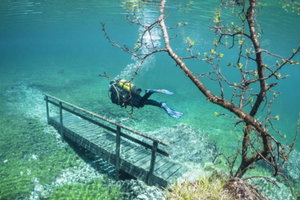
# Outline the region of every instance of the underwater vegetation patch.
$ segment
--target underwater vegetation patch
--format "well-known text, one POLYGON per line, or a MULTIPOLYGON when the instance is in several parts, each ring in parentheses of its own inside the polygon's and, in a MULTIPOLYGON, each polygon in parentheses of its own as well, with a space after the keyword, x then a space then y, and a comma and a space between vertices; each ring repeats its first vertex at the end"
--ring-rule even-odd
POLYGON ((49 131, 45 131, 45 125, 36 120, 32 119, 21 118, 11 115, 3 114, 0 120, 0 169, 0 199, 28 199, 37 186, 41 186, 50 185, 60 174, 62 170, 78 165, 78 161, 79 157, 69 148, 61 145, 57 142, 57 138, 49 131))
POLYGON ((102 181, 98 179, 95 179, 85 184, 78 183, 70 184, 66 184, 59 187, 55 190, 54 191, 50 197, 51 200, 73 200, 77 199, 92 200, 117 200, 121 199, 119 188, 115 186, 116 187, 108 187, 104 185, 103 181, 102 181))
POLYGON ((224 187, 226 183, 226 177, 216 173, 213 173, 212 175, 205 177, 199 177, 197 181, 193 182, 186 181, 181 183, 176 183, 168 189, 167 194, 167 199, 172 200, 191 199, 195 199, 218 200, 230 200, 234 199, 232 195, 228 193, 229 192, 224 189, 224 187))

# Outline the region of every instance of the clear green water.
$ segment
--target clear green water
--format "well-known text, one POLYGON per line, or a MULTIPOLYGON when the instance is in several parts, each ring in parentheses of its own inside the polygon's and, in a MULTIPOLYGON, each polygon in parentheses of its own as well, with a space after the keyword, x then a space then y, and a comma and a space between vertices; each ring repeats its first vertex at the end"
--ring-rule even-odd
MULTIPOLYGON (((18 192, 21 197, 29 198, 30 190, 34 190, 33 178, 38 178, 41 184, 51 184, 63 169, 68 169, 79 158, 66 146, 62 147, 55 138, 55 131, 46 131, 43 93, 48 93, 115 120, 121 120, 129 117, 127 111, 111 104, 108 95, 108 80, 98 77, 97 74, 105 72, 112 77, 120 76, 127 77, 132 71, 135 61, 131 56, 112 46, 104 39, 99 22, 105 23, 109 33, 114 40, 132 47, 140 33, 139 29, 126 21, 125 17, 128 11, 124 8, 130 1, 57 1, 13 1, 3 0, 0 4, 0 116, 0 142, 1 179, 7 180, 1 184, 1 196, 16 192, 12 190, 7 191, 8 185, 32 185, 18 192), (54 163, 61 163, 55 167, 49 167, 51 174, 47 174, 43 169, 47 166, 53 166, 54 163), (30 175, 19 175, 25 172, 30 175), (65 158, 71 162, 65 163, 65 158)), ((216 111, 223 112, 220 108, 210 104, 204 98, 168 57, 160 54, 150 58, 135 80, 135 84, 143 88, 165 88, 175 92, 173 96, 158 95, 153 97, 158 100, 165 101, 173 108, 184 113, 184 117, 178 120, 171 119, 160 109, 148 107, 134 111, 133 118, 127 121, 128 125, 144 131, 153 132, 158 129, 165 128, 181 124, 189 125, 206 137, 223 152, 230 153, 236 150, 240 132, 239 128, 233 128, 234 121, 224 118, 217 118, 212 114, 216 111)), ((177 39, 171 42, 175 50, 184 56, 185 48, 184 38, 190 37, 197 42, 197 47, 202 52, 208 51, 212 48, 214 36, 210 29, 211 21, 217 8, 217 1, 175 1, 169 1, 166 11, 168 16, 167 24, 173 26, 178 22, 189 22, 188 26, 177 31, 177 39)), ((259 19, 264 34, 262 40, 263 47, 286 57, 300 42, 300 18, 297 14, 285 12, 276 1, 271 1, 268 6, 261 8, 259 19)), ((281 94, 273 106, 273 113, 280 116, 280 121, 276 124, 277 128, 286 134, 289 141, 293 137, 300 110, 300 95, 299 90, 300 80, 299 65, 286 68, 283 72, 290 75, 288 79, 281 81, 277 89, 281 94)), ((138 13, 145 22, 150 22, 157 17, 156 3, 149 3, 138 13)), ((300 142, 296 146, 297 151, 292 157, 290 168, 294 177, 300 177, 298 166, 299 160, 300 142)), ((191 62, 189 66, 198 72, 207 67, 204 63, 191 62)), ((188 141, 196 149, 199 138, 194 134, 188 141)), ((230 59, 233 55, 225 53, 225 59, 230 59)), ((160 43, 159 33, 156 36, 155 42, 160 43)), ((284 199, 284 195, 278 192, 278 196, 284 199)), ((166 142, 170 138, 163 138, 166 142)), ((181 146, 183 152, 186 147, 181 146)), ((213 91, 214 86, 209 84, 213 91)))

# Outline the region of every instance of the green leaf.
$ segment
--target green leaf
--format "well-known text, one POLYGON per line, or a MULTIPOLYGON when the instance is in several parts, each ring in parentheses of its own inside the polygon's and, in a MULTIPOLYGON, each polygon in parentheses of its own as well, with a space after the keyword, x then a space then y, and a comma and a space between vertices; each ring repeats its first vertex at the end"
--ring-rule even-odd
POLYGON ((213 54, 217 54, 217 52, 213 49, 212 49, 209 51, 213 54))
POLYGON ((280 120, 280 116, 279 115, 275 115, 277 116, 274 116, 275 121, 276 120, 280 120))
POLYGON ((220 18, 221 14, 218 10, 215 14, 214 21, 216 23, 220 23, 221 22, 220 18))
POLYGON ((195 41, 194 41, 189 37, 186 38, 186 43, 191 47, 195 45, 195 41))
POLYGON ((238 68, 241 69, 243 68, 243 64, 241 63, 237 63, 238 68))

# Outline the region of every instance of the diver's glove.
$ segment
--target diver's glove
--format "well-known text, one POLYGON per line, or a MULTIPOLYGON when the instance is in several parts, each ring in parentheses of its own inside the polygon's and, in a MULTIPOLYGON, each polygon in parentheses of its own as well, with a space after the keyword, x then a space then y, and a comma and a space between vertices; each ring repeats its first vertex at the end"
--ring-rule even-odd
POLYGON ((176 111, 168 107, 166 103, 162 103, 161 105, 161 109, 162 108, 166 111, 168 115, 174 118, 180 118, 183 114, 183 113, 176 111))
POLYGON ((174 93, 165 89, 146 89, 146 93, 160 93, 168 95, 173 95, 174 93))

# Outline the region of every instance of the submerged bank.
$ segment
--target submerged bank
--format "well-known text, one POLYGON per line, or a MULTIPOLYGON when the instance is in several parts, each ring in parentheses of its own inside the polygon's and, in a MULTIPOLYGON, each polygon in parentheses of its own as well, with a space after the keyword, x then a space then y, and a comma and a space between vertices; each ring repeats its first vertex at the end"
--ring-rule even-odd
MULTIPOLYGON (((114 168, 96 156, 89 155, 89 153, 71 146, 60 138, 59 134, 52 128, 46 124, 45 113, 45 106, 43 100, 43 92, 37 88, 23 83, 18 83, 5 89, 1 101, 1 114, 0 125, 1 141, 0 146, 1 150, 1 176, 2 180, 1 185, 1 198, 6 199, 14 199, 18 198, 27 199, 41 199, 45 198, 54 199, 68 195, 68 190, 75 191, 70 197, 88 198, 90 194, 98 195, 97 191, 101 191, 112 199, 124 198, 125 199, 164 199, 167 197, 164 191, 158 188, 148 186, 141 182, 134 180, 117 181, 112 178, 114 173, 114 168)), ((151 132, 149 134, 172 143, 168 150, 171 154, 171 158, 190 165, 200 167, 202 171, 194 172, 187 176, 193 181, 197 180, 197 175, 202 176, 217 171, 224 173, 227 169, 222 160, 214 164, 210 164, 218 152, 214 142, 203 132, 196 129, 189 125, 183 123, 174 126, 161 128, 151 132)), ((254 184, 261 189, 262 193, 272 199, 294 199, 292 193, 286 185, 280 183, 280 189, 265 181, 257 180, 254 184)), ((300 176, 298 170, 299 154, 295 153, 291 155, 292 160, 288 163, 287 168, 291 176, 296 177, 300 176)), ((259 172, 268 175, 264 168, 258 168, 259 172)), ((295 196, 298 191, 294 191, 295 196)), ((100 200, 104 196, 99 196, 100 200)))

